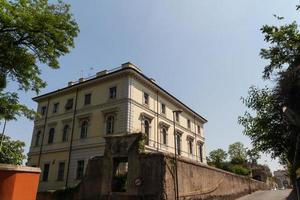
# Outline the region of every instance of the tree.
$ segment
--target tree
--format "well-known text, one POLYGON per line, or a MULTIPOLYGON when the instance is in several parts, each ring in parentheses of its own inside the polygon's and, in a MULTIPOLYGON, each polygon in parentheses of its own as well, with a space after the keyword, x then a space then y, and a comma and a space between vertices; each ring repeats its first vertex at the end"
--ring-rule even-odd
POLYGON ((14 119, 18 116, 23 115, 31 119, 33 118, 35 113, 24 105, 19 103, 17 93, 13 92, 5 92, 8 80, 16 81, 20 90, 26 91, 31 90, 37 93, 47 84, 40 78, 41 71, 37 63, 45 64, 54 69, 59 68, 59 64, 58 60, 60 56, 67 54, 74 45, 74 39, 77 35, 79 31, 78 26, 70 13, 70 6, 60 1, 55 4, 51 4, 46 0, 18 0, 12 1, 4 0, 0 0, 0 119, 14 119))
POLYGON ((0 150, 0 163, 2 163, 18 165, 22 164, 23 160, 25 157, 23 153, 24 151, 25 143, 18 140, 13 140, 9 137, 7 136, 3 136, 2 146, 0 150))
MULTIPOLYGON (((300 158, 296 156, 297 136, 299 132, 299 127, 292 123, 282 109, 286 107, 294 111, 300 117, 300 83, 299 85, 300 75, 299 69, 300 61, 300 35, 297 22, 277 26, 264 25, 261 30, 265 37, 265 41, 269 43, 269 47, 261 50, 260 54, 262 58, 270 62, 265 66, 262 77, 266 80, 273 80, 275 86, 267 87, 260 89, 251 86, 247 97, 242 99, 245 105, 256 113, 245 112, 244 116, 239 117, 239 121, 244 127, 244 133, 250 137, 255 148, 264 152, 271 153, 272 157, 278 157, 291 168, 290 175, 292 179, 295 179, 295 169, 299 168, 299 162, 300 158)), ((280 20, 284 19, 281 17, 276 17, 280 20)), ((298 5, 297 10, 300 8, 298 5)))
POLYGON ((254 149, 249 149, 246 151, 248 162, 252 163, 253 164, 257 164, 257 161, 260 157, 259 151, 257 149, 253 148, 254 149))
POLYGON ((209 153, 209 158, 210 162, 211 162, 216 165, 218 165, 226 160, 227 156, 227 154, 224 150, 219 148, 219 149, 214 150, 209 153))
POLYGON ((246 149, 242 143, 241 142, 237 142, 230 145, 229 144, 228 153, 232 163, 235 164, 242 164, 246 162, 246 149))

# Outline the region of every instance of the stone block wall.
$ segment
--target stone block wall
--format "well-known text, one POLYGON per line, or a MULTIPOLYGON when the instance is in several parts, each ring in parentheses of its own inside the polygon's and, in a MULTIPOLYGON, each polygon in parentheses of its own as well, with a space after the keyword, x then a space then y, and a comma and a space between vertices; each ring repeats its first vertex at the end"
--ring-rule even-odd
MULTIPOLYGON (((178 183, 179 193, 180 199, 233 199, 258 190, 264 190, 269 188, 266 183, 254 180, 247 177, 238 175, 231 173, 212 167, 185 159, 181 158, 178 158, 177 163, 178 183)), ((165 193, 168 199, 174 199, 174 182, 173 177, 174 172, 170 169, 174 162, 173 156, 166 155, 165 158, 166 163, 165 186, 165 193)))
MULTIPOLYGON (((80 184, 76 187, 71 189, 56 191, 51 193, 47 192, 39 193, 38 200, 57 200, 62 199, 79 200, 107 200, 111 199, 118 200, 124 200, 128 199, 137 200, 175 199, 175 160, 172 154, 154 153, 139 153, 139 147, 140 135, 129 135, 125 137, 114 137, 106 138, 107 144, 104 156, 91 159, 88 164, 84 177, 80 184), (121 159, 129 162, 126 179, 126 190, 117 192, 113 190, 113 177, 116 171, 115 160, 121 159)), ((179 195, 181 200, 202 200, 215 199, 230 200, 258 190, 268 189, 265 183, 251 179, 248 177, 240 176, 193 161, 179 157, 177 160, 177 168, 179 195)))

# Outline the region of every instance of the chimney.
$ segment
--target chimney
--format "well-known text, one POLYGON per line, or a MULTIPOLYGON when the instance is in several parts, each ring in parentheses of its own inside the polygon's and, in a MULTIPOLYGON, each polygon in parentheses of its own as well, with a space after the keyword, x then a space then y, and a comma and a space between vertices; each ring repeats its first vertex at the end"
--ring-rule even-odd
POLYGON ((70 86, 74 85, 74 82, 73 81, 69 81, 68 84, 68 86, 70 86))
POLYGON ((96 76, 99 77, 100 77, 107 74, 107 70, 103 70, 101 71, 96 73, 96 76))
POLYGON ((86 80, 82 77, 83 78, 79 78, 78 81, 81 82, 85 81, 86 80))
POLYGON ((125 62, 127 63, 124 63, 120 66, 123 68, 131 68, 136 70, 140 72, 142 71, 137 67, 137 66, 130 62, 125 62))

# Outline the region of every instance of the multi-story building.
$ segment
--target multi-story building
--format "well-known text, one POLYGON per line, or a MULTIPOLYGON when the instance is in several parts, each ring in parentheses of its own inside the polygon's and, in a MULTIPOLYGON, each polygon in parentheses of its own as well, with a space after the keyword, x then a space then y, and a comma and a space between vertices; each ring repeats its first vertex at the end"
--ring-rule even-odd
POLYGON ((291 187, 291 182, 289 176, 288 170, 276 170, 278 171, 274 171, 274 177, 277 184, 278 188, 283 189, 285 189, 291 187))
POLYGON ((126 63, 120 67, 109 71, 105 70, 98 73, 93 77, 86 79, 81 78, 76 82, 69 82, 67 87, 33 98, 38 104, 37 110, 40 115, 35 121, 30 150, 28 154, 28 166, 38 166, 42 169, 39 190, 58 189, 66 187, 71 187, 77 184, 83 176, 89 158, 103 155, 105 146, 104 136, 115 135, 121 135, 142 132, 148 136, 145 151, 158 151, 174 153, 174 147, 177 143, 177 153, 181 156, 200 162, 206 163, 205 155, 203 125, 208 121, 162 88, 152 79, 145 76, 134 64, 126 63), (173 121, 176 127, 174 132, 173 121))

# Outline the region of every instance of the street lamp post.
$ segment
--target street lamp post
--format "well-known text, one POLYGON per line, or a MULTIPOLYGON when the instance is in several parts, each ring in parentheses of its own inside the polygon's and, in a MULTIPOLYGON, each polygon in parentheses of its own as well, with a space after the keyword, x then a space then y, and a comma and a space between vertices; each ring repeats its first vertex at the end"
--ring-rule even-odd
POLYGON ((174 160, 175 176, 175 199, 177 200, 179 199, 178 182, 177 164, 177 144, 178 146, 177 141, 176 132, 175 125, 176 127, 175 120, 175 115, 182 113, 182 111, 180 110, 174 110, 173 113, 173 117, 174 139, 174 160))
MULTIPOLYGON (((282 108, 283 112, 284 113, 285 113, 291 123, 297 127, 300 128, 300 117, 291 109, 285 106, 285 107, 282 108)), ((295 166, 296 164, 300 148, 299 146, 300 138, 300 133, 297 133, 296 142, 295 152, 294 159, 294 164, 295 166)), ((295 184, 297 196, 297 199, 300 200, 300 185, 298 183, 298 179, 300 179, 300 177, 297 176, 297 173, 296 175, 296 179, 295 184)), ((297 170, 296 165, 294 171, 295 169, 297 172, 300 168, 297 170)))

